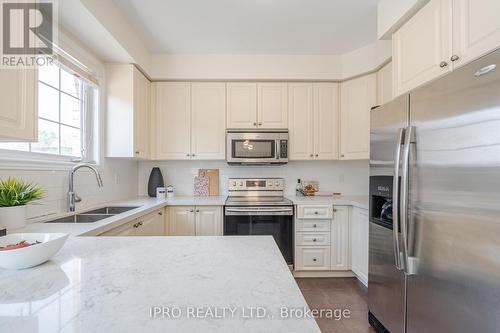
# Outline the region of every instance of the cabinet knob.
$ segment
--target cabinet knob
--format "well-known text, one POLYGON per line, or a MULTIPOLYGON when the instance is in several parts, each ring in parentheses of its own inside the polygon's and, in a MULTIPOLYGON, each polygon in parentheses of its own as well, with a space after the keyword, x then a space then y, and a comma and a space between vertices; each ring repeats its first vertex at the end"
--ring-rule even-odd
POLYGON ((190 213, 194 212, 194 209, 190 209, 189 212, 192 212, 190 213))
POLYGON ((318 240, 315 238, 314 237, 313 242, 316 242, 318 240))
POLYGON ((260 122, 259 121, 258 126, 262 126, 262 123, 260 122))
POLYGON ((341 157, 345 157, 345 155, 343 154, 341 154, 341 157))
POLYGON ((163 215, 163 213, 162 212, 158 212, 158 215, 163 215))
POLYGON ((315 228, 317 228, 317 225, 315 224, 312 226, 315 228))
POLYGON ((315 154, 315 157, 318 157, 319 155, 320 154, 315 154))
POLYGON ((317 215, 320 213, 317 211, 315 211, 314 214, 317 215))
POLYGON ((451 55, 453 56, 449 59, 453 62, 454 62, 460 59, 458 55, 451 55))
POLYGON ((257 126, 257 123, 255 122, 254 121, 253 126, 257 126))
POLYGON ((314 155, 312 154, 310 154, 311 159, 314 155))
POLYGON ((132 226, 135 228, 138 228, 139 224, 138 226, 138 223, 136 223, 132 226))
POLYGON ((443 68, 447 67, 448 65, 449 64, 445 61, 443 61, 440 63, 440 67, 443 68))
POLYGON ((143 225, 143 222, 139 222, 138 225, 141 226, 143 225))
POLYGON ((337 208, 336 210, 334 207, 333 212, 337 212, 337 208))
POLYGON ((136 150, 138 151, 135 151, 135 154, 138 155, 140 154, 140 151, 136 150))
POLYGON ((313 261, 316 262, 318 260, 315 258, 313 258, 313 261))
POLYGON ((190 157, 190 154, 186 154, 187 157, 190 157))
POLYGON ((198 209, 195 211, 198 213, 201 211, 198 209))

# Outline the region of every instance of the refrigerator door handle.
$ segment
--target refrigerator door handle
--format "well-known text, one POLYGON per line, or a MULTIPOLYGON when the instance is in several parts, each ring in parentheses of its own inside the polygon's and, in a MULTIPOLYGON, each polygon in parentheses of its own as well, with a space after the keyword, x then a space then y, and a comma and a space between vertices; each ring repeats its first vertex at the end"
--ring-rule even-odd
POLYGON ((398 131, 397 143, 395 152, 394 165, 394 172, 392 194, 392 199, 393 205, 392 209, 393 225, 393 240, 395 265, 398 270, 402 270, 400 253, 399 234, 399 189, 400 167, 401 149, 403 142, 405 129, 401 127, 398 131))
POLYGON ((402 248, 403 265, 404 269, 407 274, 409 273, 408 268, 408 202, 409 182, 409 161, 411 144, 414 131, 414 127, 410 126, 406 128, 405 134, 402 157, 401 184, 401 191, 399 201, 401 216, 401 229, 403 245, 402 248))

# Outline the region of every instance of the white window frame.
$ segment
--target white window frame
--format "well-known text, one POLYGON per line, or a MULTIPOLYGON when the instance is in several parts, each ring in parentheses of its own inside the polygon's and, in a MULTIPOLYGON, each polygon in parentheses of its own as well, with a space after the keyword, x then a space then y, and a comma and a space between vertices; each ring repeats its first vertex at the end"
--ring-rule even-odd
MULTIPOLYGON (((80 79, 85 82, 81 101, 85 110, 83 111, 85 118, 81 125, 82 137, 82 146, 85 152, 82 158, 72 156, 17 150, 4 149, 0 148, 0 168, 17 168, 21 163, 23 169, 34 170, 46 169, 53 170, 66 170, 77 163, 85 162, 99 166, 100 157, 99 144, 99 135, 100 128, 99 124, 100 106, 100 99, 101 89, 84 78, 80 79)), ((71 73, 75 72, 58 62, 59 67, 71 73)), ((36 78, 38 88, 39 81, 37 73, 36 78)))

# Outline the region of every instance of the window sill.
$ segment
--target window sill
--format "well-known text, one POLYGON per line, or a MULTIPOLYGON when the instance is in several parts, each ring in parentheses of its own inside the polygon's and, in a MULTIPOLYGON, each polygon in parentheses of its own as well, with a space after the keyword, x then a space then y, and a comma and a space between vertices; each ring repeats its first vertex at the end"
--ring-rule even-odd
POLYGON ((94 162, 76 161, 71 161, 69 158, 60 156, 48 156, 50 157, 40 156, 25 156, 25 154, 19 154, 19 152, 0 151, 0 169, 7 170, 5 169, 26 170, 40 170, 63 171, 68 171, 75 165, 79 163, 89 163, 99 168, 99 164, 94 162))

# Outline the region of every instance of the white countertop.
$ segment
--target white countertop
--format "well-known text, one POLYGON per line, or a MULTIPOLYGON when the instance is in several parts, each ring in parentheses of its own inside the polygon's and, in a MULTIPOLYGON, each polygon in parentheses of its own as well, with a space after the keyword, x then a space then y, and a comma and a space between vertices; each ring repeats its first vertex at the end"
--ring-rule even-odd
POLYGON ((313 318, 281 318, 280 308, 308 308, 305 301, 272 237, 268 236, 236 237, 71 237, 61 251, 50 261, 35 268, 16 271, 0 270, 0 332, 242 332, 321 332, 313 318), (151 318, 150 309, 155 306, 180 312, 180 317, 176 319, 163 317, 151 318), (234 317, 228 309, 224 318, 211 319, 209 310, 222 316, 222 308, 232 308, 234 317), (257 318, 255 310, 251 317, 251 307, 262 307, 266 318, 257 318), (189 318, 188 313, 194 314, 199 307, 202 311, 194 318, 189 318))
POLYGON ((369 209, 369 197, 366 195, 359 195, 357 196, 338 196, 332 197, 300 196, 286 196, 295 204, 324 204, 343 205, 347 205, 363 209, 369 209))

